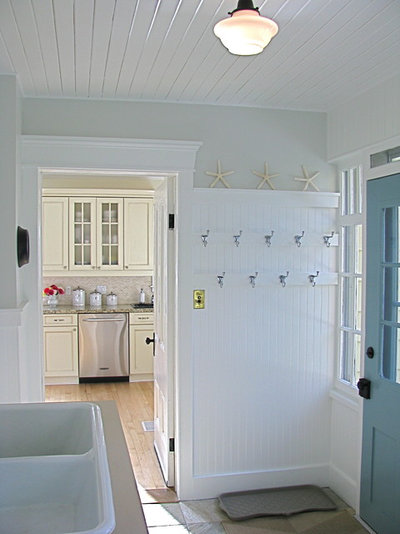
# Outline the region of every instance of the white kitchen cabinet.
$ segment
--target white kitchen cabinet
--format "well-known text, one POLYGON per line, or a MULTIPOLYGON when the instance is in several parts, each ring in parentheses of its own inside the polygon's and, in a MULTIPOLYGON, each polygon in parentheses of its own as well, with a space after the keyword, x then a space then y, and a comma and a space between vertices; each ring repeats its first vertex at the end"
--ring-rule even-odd
POLYGON ((153 270, 153 235, 154 231, 153 218, 153 200, 142 198, 124 198, 124 270, 136 271, 143 275, 153 270))
POLYGON ((145 344, 146 337, 153 338, 154 317, 153 313, 130 313, 130 325, 129 329, 130 337, 130 382, 138 381, 153 380, 153 343, 145 344))
POLYGON ((78 353, 77 314, 60 315, 56 314, 54 315, 44 315, 43 341, 44 349, 44 368, 45 384, 79 384, 78 353))
POLYGON ((44 272, 53 271, 57 271, 64 272, 68 270, 69 263, 68 258, 68 198, 62 197, 43 197, 42 202, 42 264, 44 272))
POLYGON ((123 199, 113 198, 84 198, 70 198, 70 269, 74 271, 123 270, 123 199))

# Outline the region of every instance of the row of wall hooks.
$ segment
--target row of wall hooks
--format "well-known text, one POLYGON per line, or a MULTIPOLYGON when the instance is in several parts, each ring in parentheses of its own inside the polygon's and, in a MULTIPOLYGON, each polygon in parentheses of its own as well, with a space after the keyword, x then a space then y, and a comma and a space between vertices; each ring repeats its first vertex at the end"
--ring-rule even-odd
MULTIPOLYGON (((329 248, 331 245, 331 241, 336 233, 333 230, 330 235, 322 235, 323 243, 329 248)), ((302 239, 305 235, 305 231, 303 229, 300 234, 294 235, 294 242, 297 247, 301 247, 302 243, 302 239)), ((201 235, 201 239, 204 247, 208 246, 210 231, 208 228, 205 233, 201 235)), ((274 235, 274 230, 271 230, 270 234, 264 234, 265 243, 269 248, 272 243, 272 238, 274 235)), ((233 242, 236 247, 239 247, 242 234, 242 230, 239 230, 239 234, 233 235, 233 242)))
MULTIPOLYGON (((316 271, 316 274, 308 274, 308 280, 312 287, 316 287, 316 279, 319 275, 321 271, 316 271)), ((248 277, 249 282, 252 288, 256 288, 256 280, 259 273, 257 271, 248 277)), ((287 279, 289 276, 289 271, 286 271, 286 274, 282 274, 278 277, 282 287, 286 287, 287 283, 287 279)), ((223 288, 226 272, 224 270, 221 275, 217 275, 217 282, 220 288, 223 288)))

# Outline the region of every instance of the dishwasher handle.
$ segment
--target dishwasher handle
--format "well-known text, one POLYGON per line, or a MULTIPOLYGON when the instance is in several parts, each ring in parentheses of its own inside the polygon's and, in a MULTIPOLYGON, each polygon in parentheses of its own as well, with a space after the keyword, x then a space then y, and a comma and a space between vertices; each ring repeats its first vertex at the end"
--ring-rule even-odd
POLYGON ((106 322, 110 321, 117 322, 124 322, 127 320, 125 319, 106 318, 88 318, 84 319, 80 319, 84 322, 106 322))

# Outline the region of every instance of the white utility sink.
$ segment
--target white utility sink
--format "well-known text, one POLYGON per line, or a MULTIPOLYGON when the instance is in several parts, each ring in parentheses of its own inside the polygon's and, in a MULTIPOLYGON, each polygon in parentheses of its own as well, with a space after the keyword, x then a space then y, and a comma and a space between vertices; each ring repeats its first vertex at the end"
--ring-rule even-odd
POLYGON ((108 534, 114 531, 115 521, 111 487, 100 409, 96 404, 71 402, 66 403, 10 404, 0 405, 0 534, 108 534))

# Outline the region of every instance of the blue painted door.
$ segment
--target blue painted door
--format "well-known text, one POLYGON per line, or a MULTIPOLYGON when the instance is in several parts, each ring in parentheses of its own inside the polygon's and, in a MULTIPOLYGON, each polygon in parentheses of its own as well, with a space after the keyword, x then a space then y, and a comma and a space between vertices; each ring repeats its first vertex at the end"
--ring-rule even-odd
MULTIPOLYGON (((364 400, 360 517, 379 534, 399 534, 400 530, 400 174, 369 181, 367 185, 367 256, 366 287, 366 350, 364 378, 370 381, 370 398, 364 400)), ((369 389, 367 381, 365 393, 369 389)))

